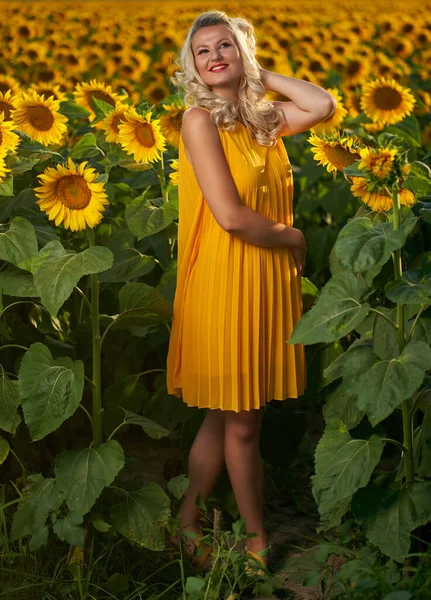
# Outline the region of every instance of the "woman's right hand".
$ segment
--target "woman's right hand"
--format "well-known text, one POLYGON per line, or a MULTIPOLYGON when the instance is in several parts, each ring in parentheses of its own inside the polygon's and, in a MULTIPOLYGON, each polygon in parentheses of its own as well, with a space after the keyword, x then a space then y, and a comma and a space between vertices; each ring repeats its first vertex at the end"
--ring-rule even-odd
POLYGON ((296 233, 294 245, 291 246, 291 250, 296 263, 298 275, 302 275, 303 271, 304 271, 307 248, 305 238, 302 232, 298 229, 294 228, 296 233))

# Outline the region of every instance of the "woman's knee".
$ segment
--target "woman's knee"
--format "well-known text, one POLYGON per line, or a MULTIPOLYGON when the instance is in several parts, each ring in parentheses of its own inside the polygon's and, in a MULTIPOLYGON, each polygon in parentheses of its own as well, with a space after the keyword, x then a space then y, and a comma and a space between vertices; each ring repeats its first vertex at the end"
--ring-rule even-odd
POLYGON ((231 438, 234 438, 238 441, 244 443, 254 443, 259 440, 261 419, 259 414, 255 414, 260 411, 242 411, 238 413, 231 411, 226 411, 225 420, 225 434, 231 438))

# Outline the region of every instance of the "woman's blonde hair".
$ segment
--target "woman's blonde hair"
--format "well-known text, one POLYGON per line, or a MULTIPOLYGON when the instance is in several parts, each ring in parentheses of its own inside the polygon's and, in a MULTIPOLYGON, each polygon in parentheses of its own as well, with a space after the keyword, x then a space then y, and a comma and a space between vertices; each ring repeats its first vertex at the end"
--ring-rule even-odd
POLYGON ((172 83, 183 90, 185 103, 190 106, 200 106, 210 109, 212 119, 216 126, 224 130, 229 130, 237 126, 235 121, 236 117, 240 116, 244 124, 249 127, 259 145, 272 147, 277 144, 277 134, 282 129, 284 122, 284 117, 281 109, 276 108, 265 97, 265 89, 261 81, 259 71, 260 66, 256 58, 256 43, 253 26, 246 20, 240 17, 228 17, 224 11, 212 10, 201 14, 194 21, 188 33, 176 64, 182 69, 170 78, 172 83), (203 81, 196 68, 191 44, 194 35, 200 28, 214 25, 224 25, 229 29, 242 57, 243 70, 239 87, 239 104, 237 109, 233 102, 217 94, 213 93, 203 81))

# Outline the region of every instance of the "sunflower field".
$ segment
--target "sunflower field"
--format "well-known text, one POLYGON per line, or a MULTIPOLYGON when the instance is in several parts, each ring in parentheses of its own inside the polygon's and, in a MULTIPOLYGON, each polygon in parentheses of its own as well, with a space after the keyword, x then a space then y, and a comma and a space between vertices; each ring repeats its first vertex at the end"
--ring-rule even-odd
MULTIPOLYGON (((239 598, 313 598, 337 600, 428 600, 431 593, 431 2, 419 1, 246 2, 61 2, 13 2, 0 2, 0 539, 0 599, 233 600, 239 598), (199 499, 203 523, 218 542, 213 568, 203 573, 168 540, 178 526, 177 513, 187 487, 187 455, 204 414, 166 391, 166 361, 176 282, 178 247, 178 151, 182 116, 187 107, 172 79, 180 69, 179 53, 190 25, 199 13, 215 8, 249 19, 255 28, 258 60, 262 68, 315 83, 335 95, 338 105, 331 117, 305 133, 283 138, 294 173, 294 223, 305 235, 308 251, 302 283, 304 314, 287 342, 307 345, 307 390, 303 397, 265 406, 260 444, 265 466, 265 511, 276 560, 264 576, 244 577, 243 554, 235 549, 246 537, 226 471, 208 502, 199 499)), ((268 100, 287 100, 275 92, 267 92, 268 100)))

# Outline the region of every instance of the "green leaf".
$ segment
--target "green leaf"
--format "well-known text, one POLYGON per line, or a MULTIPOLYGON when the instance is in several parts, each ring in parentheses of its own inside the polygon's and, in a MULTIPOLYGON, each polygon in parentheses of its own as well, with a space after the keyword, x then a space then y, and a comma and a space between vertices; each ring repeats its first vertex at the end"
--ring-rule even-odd
POLYGON ((151 482, 138 490, 129 492, 124 490, 125 498, 111 508, 111 515, 114 527, 128 539, 151 550, 163 550, 165 546, 165 534, 164 529, 170 516, 170 500, 164 491, 158 484, 151 482))
POLYGON ((95 135, 92 133, 86 133, 81 138, 72 148, 69 156, 76 159, 89 158, 97 156, 101 153, 101 151, 97 144, 95 135))
POLYGON ((152 271, 156 265, 154 256, 147 256, 140 253, 136 248, 125 248, 114 253, 114 262, 112 267, 99 276, 100 282, 125 282, 142 276, 152 271))
POLYGON ((59 153, 52 150, 45 146, 41 143, 34 140, 26 133, 15 129, 15 133, 21 138, 19 145, 19 154, 24 153, 24 156, 26 156, 28 152, 30 158, 34 155, 40 155, 38 160, 44 160, 51 156, 56 156, 64 160, 64 157, 59 153))
POLYGON ((73 361, 68 357, 64 357, 54 360, 48 348, 44 345, 38 342, 31 345, 22 360, 19 371, 19 386, 25 421, 29 429, 33 441, 39 440, 58 428, 61 424, 75 412, 81 400, 84 383, 84 366, 81 360, 73 361))
POLYGON ((394 591, 385 596, 382 600, 410 600, 412 597, 411 593, 407 591, 394 591))
POLYGON ((8 172, 6 176, 0 184, 0 196, 13 196, 13 174, 8 172))
POLYGON ((409 553, 410 545, 410 532, 417 527, 428 523, 431 519, 431 482, 414 482, 409 487, 405 486, 400 490, 388 491, 371 484, 365 488, 358 491, 353 498, 352 509, 356 520, 362 526, 369 541, 376 546, 386 555, 399 562, 403 562, 409 553))
POLYGON ((126 207, 125 218, 129 228, 139 241, 144 238, 162 231, 176 219, 178 218, 178 209, 176 203, 172 202, 168 202, 159 206, 154 206, 149 199, 140 196, 136 198, 126 207))
POLYGON ((323 522, 330 520, 331 526, 335 524, 332 519, 333 515, 341 505, 347 509, 348 503, 355 492, 362 487, 366 486, 374 469, 380 460, 383 448, 383 443, 379 437, 373 434, 369 440, 356 439, 352 438, 342 422, 334 420, 328 423, 324 433, 316 448, 315 457, 316 464, 315 474, 312 478, 313 483, 312 490, 323 522))
POLYGON ((385 286, 385 293, 388 299, 395 303, 406 304, 426 303, 431 303, 431 274, 424 275, 420 270, 407 270, 402 275, 401 279, 388 282, 385 286))
POLYGON ((36 157, 32 158, 16 155, 10 162, 9 166, 11 167, 13 175, 20 174, 31 170, 36 164, 40 162, 40 157, 36 157))
POLYGON ((189 480, 184 473, 170 479, 167 485, 168 489, 177 500, 181 499, 185 494, 189 485, 189 480))
POLYGON ((309 295, 313 297, 317 297, 319 294, 319 289, 307 278, 302 276, 301 281, 302 291, 302 295, 309 295))
POLYGON ((420 161, 412 161, 411 166, 410 173, 402 185, 402 187, 411 191, 415 195, 416 199, 431 193, 431 169, 424 163, 420 161))
POLYGON ((33 264, 35 286, 45 307, 55 316, 59 309, 70 295, 82 276, 107 270, 111 267, 113 260, 113 254, 108 248, 95 246, 88 248, 82 252, 66 251, 58 241, 52 241, 41 250, 37 259, 33 264))
POLYGON ((368 303, 361 304, 362 299, 368 289, 362 277, 346 272, 340 272, 333 276, 322 289, 315 304, 302 318, 295 326, 288 343, 295 344, 299 343, 306 344, 311 344, 319 342, 331 342, 341 338, 354 329, 367 315, 370 307, 368 303))
POLYGON ((28 270, 31 263, 30 259, 38 254, 38 246, 35 231, 31 223, 27 220, 18 216, 11 220, 8 230, 4 231, 5 226, 0 224, 0 259, 12 263, 19 268, 28 270))
POLYGON ((120 313, 112 329, 122 329, 134 326, 144 326, 156 324, 165 320, 172 316, 172 310, 170 305, 157 290, 150 286, 142 283, 127 283, 120 289, 119 294, 120 313))
POLYGON ((114 593, 123 592, 127 590, 129 586, 128 583, 128 579, 125 575, 118 573, 114 573, 108 580, 104 585, 104 588, 108 590, 109 592, 114 593))
POLYGON ((196 594, 196 595, 200 594, 203 589, 205 584, 205 580, 203 578, 199 577, 194 577, 188 576, 186 582, 186 590, 187 594, 196 594))
POLYGON ((399 357, 376 362, 363 377, 363 384, 358 393, 358 407, 366 412, 372 425, 374 426, 388 416, 404 400, 411 397, 413 393, 422 383, 426 372, 431 366, 431 350, 428 344, 418 340, 411 340, 405 347, 402 353, 399 357))
POLYGON ((30 475, 27 480, 30 485, 30 489, 26 491, 25 495, 20 501, 18 509, 14 514, 12 524, 10 542, 31 534, 29 548, 32 552, 38 549, 47 542, 49 530, 45 523, 49 513, 58 509, 62 503, 62 499, 55 480, 50 478, 45 479, 39 474, 35 475, 30 475))
POLYGON ((335 249, 339 263, 345 270, 353 272, 362 272, 367 271, 373 267, 379 266, 379 271, 373 270, 373 276, 376 276, 383 266, 391 256, 392 251, 400 248, 404 245, 406 238, 406 232, 402 230, 393 231, 393 223, 374 223, 368 218, 355 218, 348 222, 341 230, 335 244, 335 249))
POLYGON ((34 286, 33 275, 27 271, 19 269, 10 263, 4 270, 0 272, 0 287, 2 288, 3 294, 11 296, 22 297, 35 297, 40 296, 34 286))
POLYGON ((83 521, 83 515, 76 511, 69 511, 66 517, 58 519, 53 526, 53 530, 62 541, 67 541, 70 545, 82 548, 84 545, 84 529, 81 525, 83 521))
POLYGON ((57 455, 55 459, 55 472, 59 488, 61 489, 68 505, 69 509, 77 511, 84 515, 90 510, 100 495, 104 487, 110 485, 125 463, 124 455, 121 445, 115 440, 111 440, 95 448, 86 448, 82 450, 64 451, 57 455))
POLYGON ((160 439, 170 434, 169 430, 161 426, 157 423, 147 418, 137 414, 131 412, 120 406, 119 408, 124 412, 123 424, 135 424, 140 425, 146 434, 150 437, 154 439, 160 439))
POLYGON ((8 441, 2 436, 0 434, 0 465, 3 464, 9 454, 10 448, 8 441))
POLYGON ((350 393, 350 381, 342 381, 335 390, 328 393, 326 397, 326 402, 323 408, 323 413, 326 423, 333 419, 338 419, 342 421, 348 430, 349 430, 356 426, 363 418, 364 412, 359 409, 356 404, 357 398, 356 394, 350 393))
POLYGON ((85 118, 89 117, 92 113, 83 107, 73 102, 69 101, 61 101, 60 104, 60 113, 66 116, 69 120, 77 118, 85 118))
POLYGON ((21 417, 18 412, 18 407, 20 404, 19 383, 15 380, 12 381, 8 379, 2 366, 0 363, 0 428, 14 435, 18 426, 21 422, 21 417))

